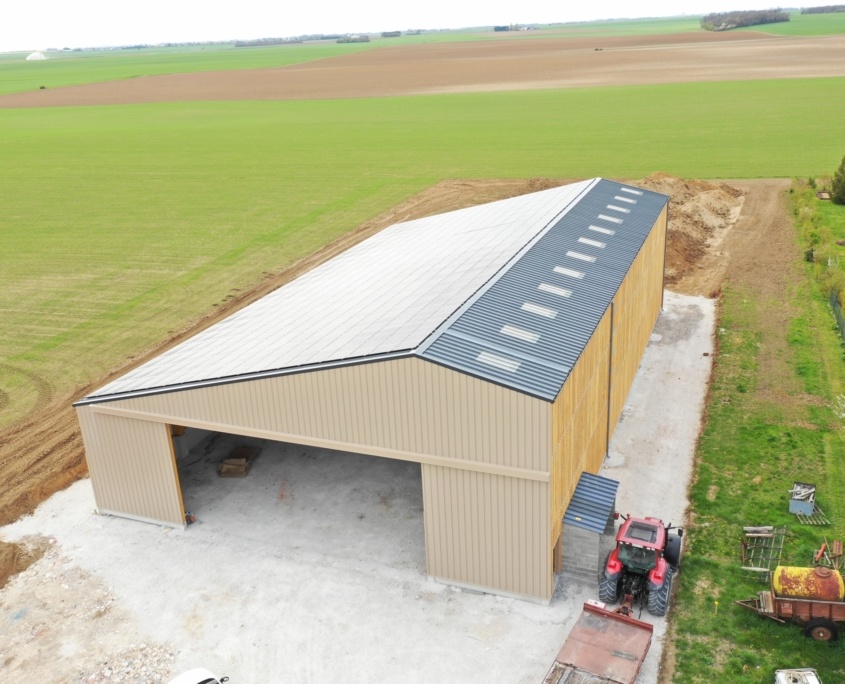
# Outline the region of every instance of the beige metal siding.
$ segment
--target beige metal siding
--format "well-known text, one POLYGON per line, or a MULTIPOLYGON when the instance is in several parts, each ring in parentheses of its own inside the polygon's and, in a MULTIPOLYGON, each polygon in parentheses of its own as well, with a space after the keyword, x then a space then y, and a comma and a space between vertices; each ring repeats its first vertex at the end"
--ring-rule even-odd
POLYGON ((422 474, 428 574, 468 585, 491 588, 504 593, 549 600, 553 590, 551 548, 548 542, 548 484, 457 469, 423 465, 422 474))
POLYGON ((97 507, 101 512, 116 513, 129 517, 175 525, 184 525, 185 518, 169 427, 163 423, 99 414, 91 407, 78 407, 77 413, 81 428, 97 507))
POLYGON ((610 436, 614 432, 650 336, 662 307, 667 211, 665 207, 621 285, 613 304, 611 373, 610 436))
POLYGON ((110 407, 179 424, 237 433, 246 428, 269 438, 292 441, 298 436, 316 443, 381 455, 423 460, 412 455, 432 456, 455 461, 457 467, 487 464, 500 467, 491 471, 506 473, 513 469, 524 470, 528 476, 547 479, 549 446, 549 419, 547 402, 454 371, 415 357, 325 370, 130 399, 94 406, 106 410, 110 407))
POLYGON ((606 454, 607 442, 607 421, 611 312, 607 310, 574 367, 557 399, 552 406, 552 436, 553 448, 550 495, 551 499, 550 509, 551 517, 549 545, 554 545, 560 535, 563 516, 582 472, 598 473, 606 454))

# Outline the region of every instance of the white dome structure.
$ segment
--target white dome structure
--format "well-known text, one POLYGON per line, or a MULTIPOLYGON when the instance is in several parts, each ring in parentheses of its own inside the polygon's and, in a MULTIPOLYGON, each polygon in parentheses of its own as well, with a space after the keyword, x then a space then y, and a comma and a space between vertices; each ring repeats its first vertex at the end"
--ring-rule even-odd
POLYGON ((37 51, 30 54, 26 57, 26 61, 33 61, 44 60, 48 58, 41 52, 37 51))

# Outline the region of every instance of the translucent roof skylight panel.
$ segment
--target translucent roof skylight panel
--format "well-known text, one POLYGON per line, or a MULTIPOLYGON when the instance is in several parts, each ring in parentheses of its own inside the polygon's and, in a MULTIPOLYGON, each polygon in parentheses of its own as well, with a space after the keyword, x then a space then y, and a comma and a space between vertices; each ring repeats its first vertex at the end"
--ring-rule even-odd
POLYGON ((506 353, 493 351, 469 342, 461 346, 443 344, 439 339, 428 351, 426 358, 477 377, 551 401, 556 396, 557 390, 562 384, 569 371, 566 367, 550 368, 538 364, 527 359, 510 356, 506 353), (499 365, 480 361, 478 357, 483 354, 498 357, 511 363, 499 365), (514 362, 520 364, 516 370, 512 370, 514 362))
MULTIPOLYGON (((550 359, 577 359, 621 283, 665 200, 659 197, 644 220, 635 219, 632 211, 628 225, 624 223, 604 240, 605 248, 579 240, 607 207, 610 198, 619 192, 620 185, 600 180, 570 210, 476 301, 449 324, 449 330, 464 331, 501 345, 501 326, 508 325, 536 332, 540 335, 534 343, 513 339, 510 348, 515 349, 533 344, 540 355, 550 359), (551 278, 573 293, 564 301, 538 289, 540 283, 551 278)), ((444 340, 436 339, 437 349, 462 346, 460 340, 444 340)))

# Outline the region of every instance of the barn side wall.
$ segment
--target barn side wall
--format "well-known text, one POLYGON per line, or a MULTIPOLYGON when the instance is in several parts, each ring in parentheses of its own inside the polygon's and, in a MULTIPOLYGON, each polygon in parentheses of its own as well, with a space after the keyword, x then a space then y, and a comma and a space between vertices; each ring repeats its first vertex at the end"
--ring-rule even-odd
POLYGON ((664 207, 621 284, 617 294, 579 358, 551 409, 552 427, 552 442, 550 504, 550 543, 555 544, 561 532, 562 519, 582 471, 597 474, 607 453, 608 445, 617 424, 650 336, 662 307, 668 209, 664 207))
POLYGON ((551 549, 548 543, 548 483, 526 480, 442 467, 422 465, 422 474, 428 575, 473 587, 493 587, 502 593, 547 601, 553 593, 553 574, 551 570, 551 549))
POLYGON ((163 423, 137 420, 98 413, 90 407, 77 408, 96 504, 99 512, 117 514, 125 517, 177 526, 185 526, 185 517, 169 426, 163 423))
MULTIPOLYGON (((113 471, 124 464, 120 426, 130 440, 137 431, 155 433, 167 423, 422 462, 427 571, 436 578, 506 594, 548 600, 553 592, 548 529, 549 403, 461 374, 420 359, 410 358, 109 402, 80 409, 119 422, 107 441, 84 423, 92 482, 109 497, 110 512, 131 511, 127 491, 113 480, 113 471)), ((154 446, 145 442, 133 451, 137 456, 154 446)))
POLYGON ((614 432, 647 344, 662 307, 668 208, 664 207, 620 287, 613 304, 611 374, 610 438, 614 432))

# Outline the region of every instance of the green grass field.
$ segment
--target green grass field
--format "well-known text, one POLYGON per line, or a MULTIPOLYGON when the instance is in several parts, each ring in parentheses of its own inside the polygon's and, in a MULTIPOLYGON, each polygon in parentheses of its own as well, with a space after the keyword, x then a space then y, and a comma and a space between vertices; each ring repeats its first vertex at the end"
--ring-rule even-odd
POLYGON ((777 303, 760 301, 758 293, 728 284, 723 293, 718 353, 707 409, 707 422, 699 443, 697 475, 689 493, 695 523, 689 531, 681 585, 674 608, 677 670, 673 681, 681 684, 716 681, 773 682, 772 672, 779 667, 815 666, 824 682, 845 681, 845 652, 839 643, 821 644, 803 636, 799 627, 762 619, 732 602, 754 596, 766 586, 742 576, 738 542, 744 525, 774 525, 788 528, 782 564, 808 567, 821 543, 845 537, 845 441, 842 428, 845 417, 845 368, 842 342, 824 292, 813 278, 814 267, 800 261, 801 250, 796 250, 795 273, 799 274, 787 301, 788 323, 777 331, 764 319, 777 303), (825 527, 802 526, 788 512, 788 490, 795 481, 818 483, 818 501, 833 524, 825 527))
POLYGON ((700 31, 700 17, 681 17, 630 19, 617 19, 569 24, 553 24, 540 27, 567 36, 575 37, 580 36, 642 35, 651 35, 700 31))
POLYGON ((708 409, 710 417, 699 448, 698 477, 690 493, 697 526, 691 531, 680 590, 675 606, 677 669, 674 682, 744 681, 769 683, 777 667, 816 666, 824 682, 844 681, 845 653, 839 643, 823 644, 804 637, 799 627, 761 619, 732 602, 752 597, 766 586, 744 578, 739 570, 738 542, 742 525, 786 525, 788 532, 784 556, 785 564, 807 567, 826 534, 828 540, 843 537, 845 480, 841 465, 845 452, 840 418, 831 408, 845 386, 841 346, 825 296, 811 293, 811 286, 805 283, 793 302, 804 310, 784 333, 788 337, 790 361, 796 379, 803 382, 808 404, 799 411, 785 414, 781 405, 756 401, 753 393, 759 379, 759 334, 754 303, 743 291, 726 289, 723 301, 721 348, 708 409), (820 483, 819 501, 835 525, 824 529, 798 525, 787 510, 787 491, 795 480, 820 483))
POLYGON ((36 90, 42 85, 49 88, 162 74, 277 67, 347 54, 384 44, 382 42, 351 44, 341 44, 326 42, 250 48, 236 48, 232 45, 201 46, 178 48, 148 48, 137 50, 122 50, 79 52, 47 52, 48 60, 26 62, 26 53, 0 53, 0 94, 36 90))
POLYGON ((755 27, 750 27, 736 30, 759 31, 776 35, 791 36, 815 36, 845 34, 845 12, 821 14, 809 14, 803 15, 798 12, 791 12, 789 22, 771 24, 755 27))
POLYGON ((645 35, 700 30, 696 18, 661 19, 617 20, 543 26, 539 30, 511 33, 495 33, 491 29, 459 31, 452 30, 436 31, 385 39, 375 35, 370 43, 338 44, 332 41, 276 46, 236 48, 231 44, 177 47, 154 47, 139 49, 84 51, 47 51, 48 60, 31 62, 24 60, 28 53, 0 53, 0 94, 66 86, 163 74, 276 67, 394 45, 407 45, 446 42, 623 35, 645 35))
POLYGON ((45 378, 60 392, 86 383, 196 318, 232 293, 283 267, 441 178, 641 176, 657 170, 694 177, 748 177, 820 174, 835 166, 838 149, 845 149, 845 130, 835 139, 829 124, 845 107, 845 79, 797 80, 330 101, 172 104, 56 109, 0 110, 0 145, 6 163, 0 186, 0 214, 4 221, 0 259, 0 311, 5 324, 0 331, 0 386, 10 397, 2 422, 11 423, 32 407, 31 387, 19 370, 45 378))

